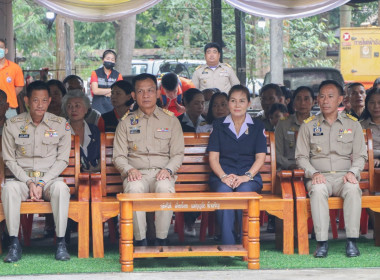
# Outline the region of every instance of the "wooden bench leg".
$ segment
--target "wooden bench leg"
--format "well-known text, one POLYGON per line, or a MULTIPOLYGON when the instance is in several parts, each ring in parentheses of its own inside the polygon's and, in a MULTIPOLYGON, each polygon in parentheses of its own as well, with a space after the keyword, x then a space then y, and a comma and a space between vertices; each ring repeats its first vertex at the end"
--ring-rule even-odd
POLYGON ((289 202, 291 203, 285 202, 285 208, 283 218, 283 253, 286 254, 294 254, 294 205, 293 201, 289 202))
POLYGON ((297 225, 298 247, 298 253, 301 255, 307 255, 309 254, 309 250, 308 229, 308 219, 307 204, 306 200, 302 199, 297 199, 296 203, 297 219, 297 225))
POLYGON ((184 242, 184 213, 182 212, 175 212, 175 227, 177 231, 178 237, 180 242, 184 242))
POLYGON ((80 209, 78 217, 78 258, 89 258, 89 233, 90 235, 89 228, 89 203, 83 203, 80 205, 80 209))
POLYGON ((104 258, 104 249, 103 224, 100 206, 101 206, 101 203, 93 202, 91 203, 92 227, 92 233, 93 253, 93 257, 96 258, 104 258))
POLYGON ((134 268, 133 263, 133 217, 132 206, 133 206, 132 202, 122 202, 120 207, 121 207, 120 214, 121 212, 120 225, 121 236, 120 241, 120 258, 121 270, 124 272, 132 272, 134 268))
POLYGON ((369 216, 367 210, 368 209, 362 208, 361 218, 360 223, 361 234, 363 234, 363 235, 368 233, 368 226, 369 216))
POLYGON ((244 247, 248 250, 248 269, 259 269, 260 267, 259 256, 260 258, 260 221, 259 214, 260 216, 259 205, 259 200, 250 200, 248 203, 248 213, 244 211, 246 216, 248 214, 248 221, 243 219, 243 226, 245 226, 244 223, 248 224, 248 237, 246 242, 248 247, 244 247))
POLYGON ((333 239, 337 239, 338 237, 337 225, 336 222, 337 210, 334 209, 330 209, 329 212, 331 228, 333 237, 333 239))

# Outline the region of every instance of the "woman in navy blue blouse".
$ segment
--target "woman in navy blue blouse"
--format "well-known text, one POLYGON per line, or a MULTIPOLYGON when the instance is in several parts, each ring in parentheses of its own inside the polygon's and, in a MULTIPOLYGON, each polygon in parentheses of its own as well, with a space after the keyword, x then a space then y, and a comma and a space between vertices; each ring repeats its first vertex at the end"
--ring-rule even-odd
MULTIPOLYGON (((215 120, 213 124, 213 130, 210 136, 208 147, 210 166, 213 172, 210 178, 210 188, 216 192, 260 192, 262 188, 262 179, 258 172, 264 163, 267 147, 264 126, 260 120, 253 120, 247 112, 247 110, 250 105, 250 95, 248 90, 245 86, 239 85, 235 85, 230 90, 228 96, 228 105, 230 112, 229 116, 215 120)), ((226 245, 235 244, 234 226, 235 218, 235 210, 219 210, 216 215, 222 232, 222 243, 226 245)), ((242 212, 238 210, 238 217, 241 232, 241 222, 242 212)))

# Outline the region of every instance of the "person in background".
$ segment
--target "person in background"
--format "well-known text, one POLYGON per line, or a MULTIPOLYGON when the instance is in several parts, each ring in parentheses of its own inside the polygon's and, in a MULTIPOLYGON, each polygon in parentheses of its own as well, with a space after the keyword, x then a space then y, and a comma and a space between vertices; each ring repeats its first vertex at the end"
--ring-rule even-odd
MULTIPOLYGON (((72 90, 78 89, 82 91, 84 95, 85 94, 85 90, 83 80, 79 76, 75 75, 68 75, 63 81, 63 83, 67 91, 72 90)), ((92 124, 97 125, 100 117, 101 116, 100 112, 90 107, 87 113, 86 114, 85 119, 88 124, 92 124)))
POLYGON ((281 170, 292 170, 297 168, 295 156, 296 138, 296 134, 304 120, 310 117, 311 110, 314 104, 314 94, 312 89, 305 86, 301 86, 294 91, 293 98, 293 105, 295 113, 279 121, 276 127, 275 132, 276 156, 277 168, 281 170))
POLYGON ((216 92, 216 93, 212 95, 210 102, 209 107, 206 118, 206 124, 201 126, 198 126, 196 131, 197 133, 206 132, 211 132, 212 130, 213 125, 212 124, 214 120, 220 118, 225 117, 229 114, 228 101, 228 97, 226 93, 222 92, 216 92))
POLYGON ((7 99, 9 104, 9 108, 6 114, 7 118, 10 118, 17 115, 17 111, 18 105, 17 97, 22 90, 24 86, 24 79, 23 72, 19 65, 11 61, 6 59, 5 56, 8 52, 5 39, 0 39, 0 90, 3 90, 7 95, 7 99))
POLYGON ((283 92, 285 99, 285 104, 287 108, 288 113, 290 114, 294 114, 293 102, 293 98, 292 91, 288 88, 285 86, 280 86, 280 87, 283 92))
POLYGON ((113 108, 110 98, 111 96, 111 85, 116 82, 123 79, 121 74, 117 71, 113 69, 115 65, 117 56, 113 50, 106 50, 103 54, 102 58, 103 66, 92 72, 91 77, 90 85, 93 98, 92 103, 92 108, 98 111, 103 114, 112 110, 113 108))
POLYGON ((366 92, 364 87, 363 84, 359 83, 352 83, 349 87, 348 94, 349 92, 349 102, 351 106, 351 110, 350 110, 349 114, 356 118, 360 121, 363 120, 363 113, 365 108, 365 104, 366 92))
POLYGON ((183 93, 190 89, 195 87, 191 80, 177 76, 174 72, 169 72, 162 76, 159 86, 159 92, 163 107, 174 113, 177 117, 181 115, 185 112, 185 108, 181 105, 183 98, 183 93))
POLYGON ((56 227, 56 240, 57 248, 55 256, 55 260, 66 261, 70 259, 64 238, 67 225, 70 196, 70 192, 68 187, 59 176, 68 165, 71 147, 70 125, 62 118, 47 112, 50 101, 49 87, 43 81, 35 81, 28 86, 25 101, 30 110, 8 120, 4 127, 2 138, 2 150, 4 162, 16 179, 7 181, 2 188, 1 197, 3 208, 10 239, 9 253, 4 257, 4 262, 12 263, 21 259, 22 251, 18 238, 20 223, 20 209, 22 201, 31 201, 35 202, 50 201, 56 227))
POLYGON ((379 77, 376 79, 375 80, 373 84, 372 88, 377 88, 375 89, 380 88, 380 77, 379 77))
POLYGON ((350 93, 350 88, 349 88, 352 83, 346 83, 344 87, 344 97, 342 103, 342 104, 344 107, 344 111, 347 113, 349 113, 351 109, 351 105, 349 101, 350 93))
POLYGON ((126 81, 122 80, 114 83, 111 87, 111 101, 114 108, 113 110, 103 114, 99 120, 98 125, 100 132, 115 132, 118 124, 120 120, 122 120, 129 114, 130 108, 134 101, 131 94, 133 90, 132 85, 126 81))
POLYGON ((50 90, 51 96, 51 101, 47 111, 58 116, 64 117, 62 110, 62 100, 63 96, 67 93, 66 88, 65 88, 63 83, 58 80, 56 80, 52 79, 47 82, 47 84, 50 90))
MULTIPOLYGON (((134 90, 132 94, 138 105, 138 109, 121 121, 116 129, 114 142, 113 163, 121 174, 123 181, 123 189, 125 193, 175 193, 175 173, 181 165, 184 157, 184 139, 180 123, 173 113, 165 109, 159 108, 156 104, 159 95, 157 91, 157 81, 154 75, 143 73, 133 78, 133 84, 134 90)), ((172 211, 156 211, 155 215, 156 241, 159 246, 167 245, 167 237, 172 217, 172 211)), ((147 223, 145 212, 138 211, 133 213, 133 230, 136 246, 147 245, 146 235, 147 223)))
POLYGON ((373 141, 374 165, 376 167, 380 167, 380 88, 373 88, 367 95, 365 101, 365 110, 363 114, 364 120, 361 121, 362 129, 371 129, 372 133, 373 141))
POLYGON ((285 102, 285 97, 280 87, 276 84, 271 83, 266 85, 262 87, 259 94, 260 96, 261 101, 261 105, 263 110, 257 114, 255 118, 261 120, 264 124, 266 131, 274 131, 274 126, 270 123, 269 118, 269 111, 271 107, 274 103, 280 103, 286 105, 285 102))
MULTIPOLYGON (((3 128, 5 123, 7 119, 6 117, 6 113, 9 107, 9 103, 7 101, 7 97, 6 93, 2 90, 0 90, 0 137, 2 134, 3 128)), ((1 153, 0 155, 1 157, 1 153)))
POLYGON ((288 112, 287 107, 283 104, 278 103, 274 103, 271 107, 269 111, 269 120, 271 125, 275 128, 279 120, 282 119, 286 118, 288 116, 288 112))
POLYGON ((220 62, 220 58, 222 49, 219 44, 215 43, 209 43, 205 45, 204 50, 206 64, 201 65, 197 68, 193 74, 192 80, 196 88, 203 90, 209 88, 217 88, 221 91, 228 92, 234 84, 235 85, 240 84, 240 82, 231 66, 228 64, 220 62))
POLYGON ((346 245, 346 257, 356 257, 361 255, 355 243, 359 236, 361 209, 361 200, 362 192, 359 185, 358 179, 367 159, 367 153, 362 128, 357 119, 348 114, 338 112, 339 106, 343 100, 343 88, 339 83, 333 80, 326 80, 319 85, 319 93, 317 98, 321 113, 306 119, 300 128, 297 139, 295 157, 299 168, 305 170, 305 183, 310 199, 311 210, 317 242, 317 247, 313 257, 320 258, 325 258, 328 254, 329 208, 328 201, 329 196, 337 196, 343 198, 343 206, 345 226, 347 240, 346 245))
MULTIPOLYGON (((239 85, 235 85, 231 89, 228 95, 228 103, 230 114, 224 118, 216 119, 213 124, 213 130, 210 136, 208 147, 210 166, 213 172, 210 176, 210 187, 212 191, 219 192, 260 192, 262 188, 262 181, 259 171, 264 163, 267 149, 264 125, 260 120, 252 120, 251 116, 246 112, 250 104, 250 95, 249 91, 245 86, 239 85)), ((219 210, 216 214, 221 229, 222 237, 222 243, 225 245, 231 245, 236 243, 235 235, 241 234, 241 224, 242 212, 238 210, 238 217, 240 232, 234 232, 235 210, 219 210)))
POLYGON ((74 135, 79 135, 81 147, 80 151, 81 157, 81 171, 86 172, 98 172, 100 169, 100 134, 99 129, 95 125, 87 123, 84 118, 90 106, 90 100, 82 91, 77 89, 69 91, 63 98, 62 103, 62 109, 67 116, 71 127, 71 133, 74 135))
POLYGON ((196 132, 198 127, 205 124, 205 120, 201 115, 203 111, 204 107, 204 96, 200 90, 194 88, 187 90, 184 94, 184 98, 183 102, 186 110, 186 112, 178 117, 182 128, 182 132, 196 132))
POLYGON ((210 101, 214 93, 220 92, 220 90, 216 88, 209 88, 207 89, 202 90, 203 95, 204 93, 205 103, 204 110, 202 114, 202 116, 206 116, 208 112, 209 106, 210 101))

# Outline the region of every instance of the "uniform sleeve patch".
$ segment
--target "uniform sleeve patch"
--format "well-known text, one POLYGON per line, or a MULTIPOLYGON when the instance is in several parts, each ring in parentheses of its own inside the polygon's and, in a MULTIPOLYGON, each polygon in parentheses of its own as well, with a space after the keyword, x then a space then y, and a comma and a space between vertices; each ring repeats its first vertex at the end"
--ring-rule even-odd
POLYGON ((71 129, 70 125, 67 121, 65 125, 65 130, 68 131, 72 130, 71 129))

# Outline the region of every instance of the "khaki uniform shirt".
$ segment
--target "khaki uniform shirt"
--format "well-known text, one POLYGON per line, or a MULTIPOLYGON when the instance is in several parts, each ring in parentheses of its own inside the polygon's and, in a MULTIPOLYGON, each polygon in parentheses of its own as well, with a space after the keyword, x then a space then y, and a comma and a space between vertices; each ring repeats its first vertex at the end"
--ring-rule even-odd
POLYGON ((46 112, 41 122, 37 127, 33 122, 29 113, 23 113, 8 120, 4 127, 2 139, 3 157, 5 163, 16 178, 20 181, 26 183, 30 178, 27 172, 32 171, 39 171, 45 173, 41 178, 46 184, 53 179, 57 178, 68 165, 71 147, 71 131, 70 126, 65 119, 50 113, 46 112))
POLYGON ((369 117, 368 119, 361 121, 362 128, 365 129, 371 129, 372 133, 373 141, 374 157, 376 158, 380 158, 380 124, 375 124, 374 121, 373 123, 369 117))
POLYGON ((296 146, 296 160, 299 167, 305 170, 305 178, 311 178, 314 173, 319 172, 323 173, 338 172, 352 172, 358 178, 367 158, 367 152, 361 125, 356 119, 351 116, 344 113, 338 113, 338 119, 331 125, 324 119, 323 114, 313 116, 304 121, 299 130, 296 146))
POLYGON ((283 170, 289 169, 290 166, 296 164, 295 156, 296 140, 296 134, 299 130, 301 123, 299 123, 295 114, 281 120, 278 123, 275 130, 276 158, 277 164, 277 168, 283 170))
POLYGON ((264 113, 260 114, 259 114, 253 119, 257 119, 263 122, 265 130, 266 131, 268 132, 273 131, 271 132, 275 131, 275 127, 271 124, 269 119, 267 118, 266 117, 264 113))
POLYGON ((115 134, 113 154, 113 162, 116 168, 120 171, 123 178, 127 178, 127 172, 132 168, 141 169, 164 168, 168 168, 175 173, 181 165, 184 157, 184 139, 182 130, 179 121, 172 112, 157 107, 151 116, 145 115, 140 109, 128 115, 124 120, 120 122, 116 130, 115 134))
POLYGON ((218 88, 220 91, 228 93, 232 86, 240 84, 240 82, 231 66, 225 63, 221 63, 213 70, 206 64, 198 67, 193 74, 192 81, 197 89, 202 90, 209 88, 218 88))

